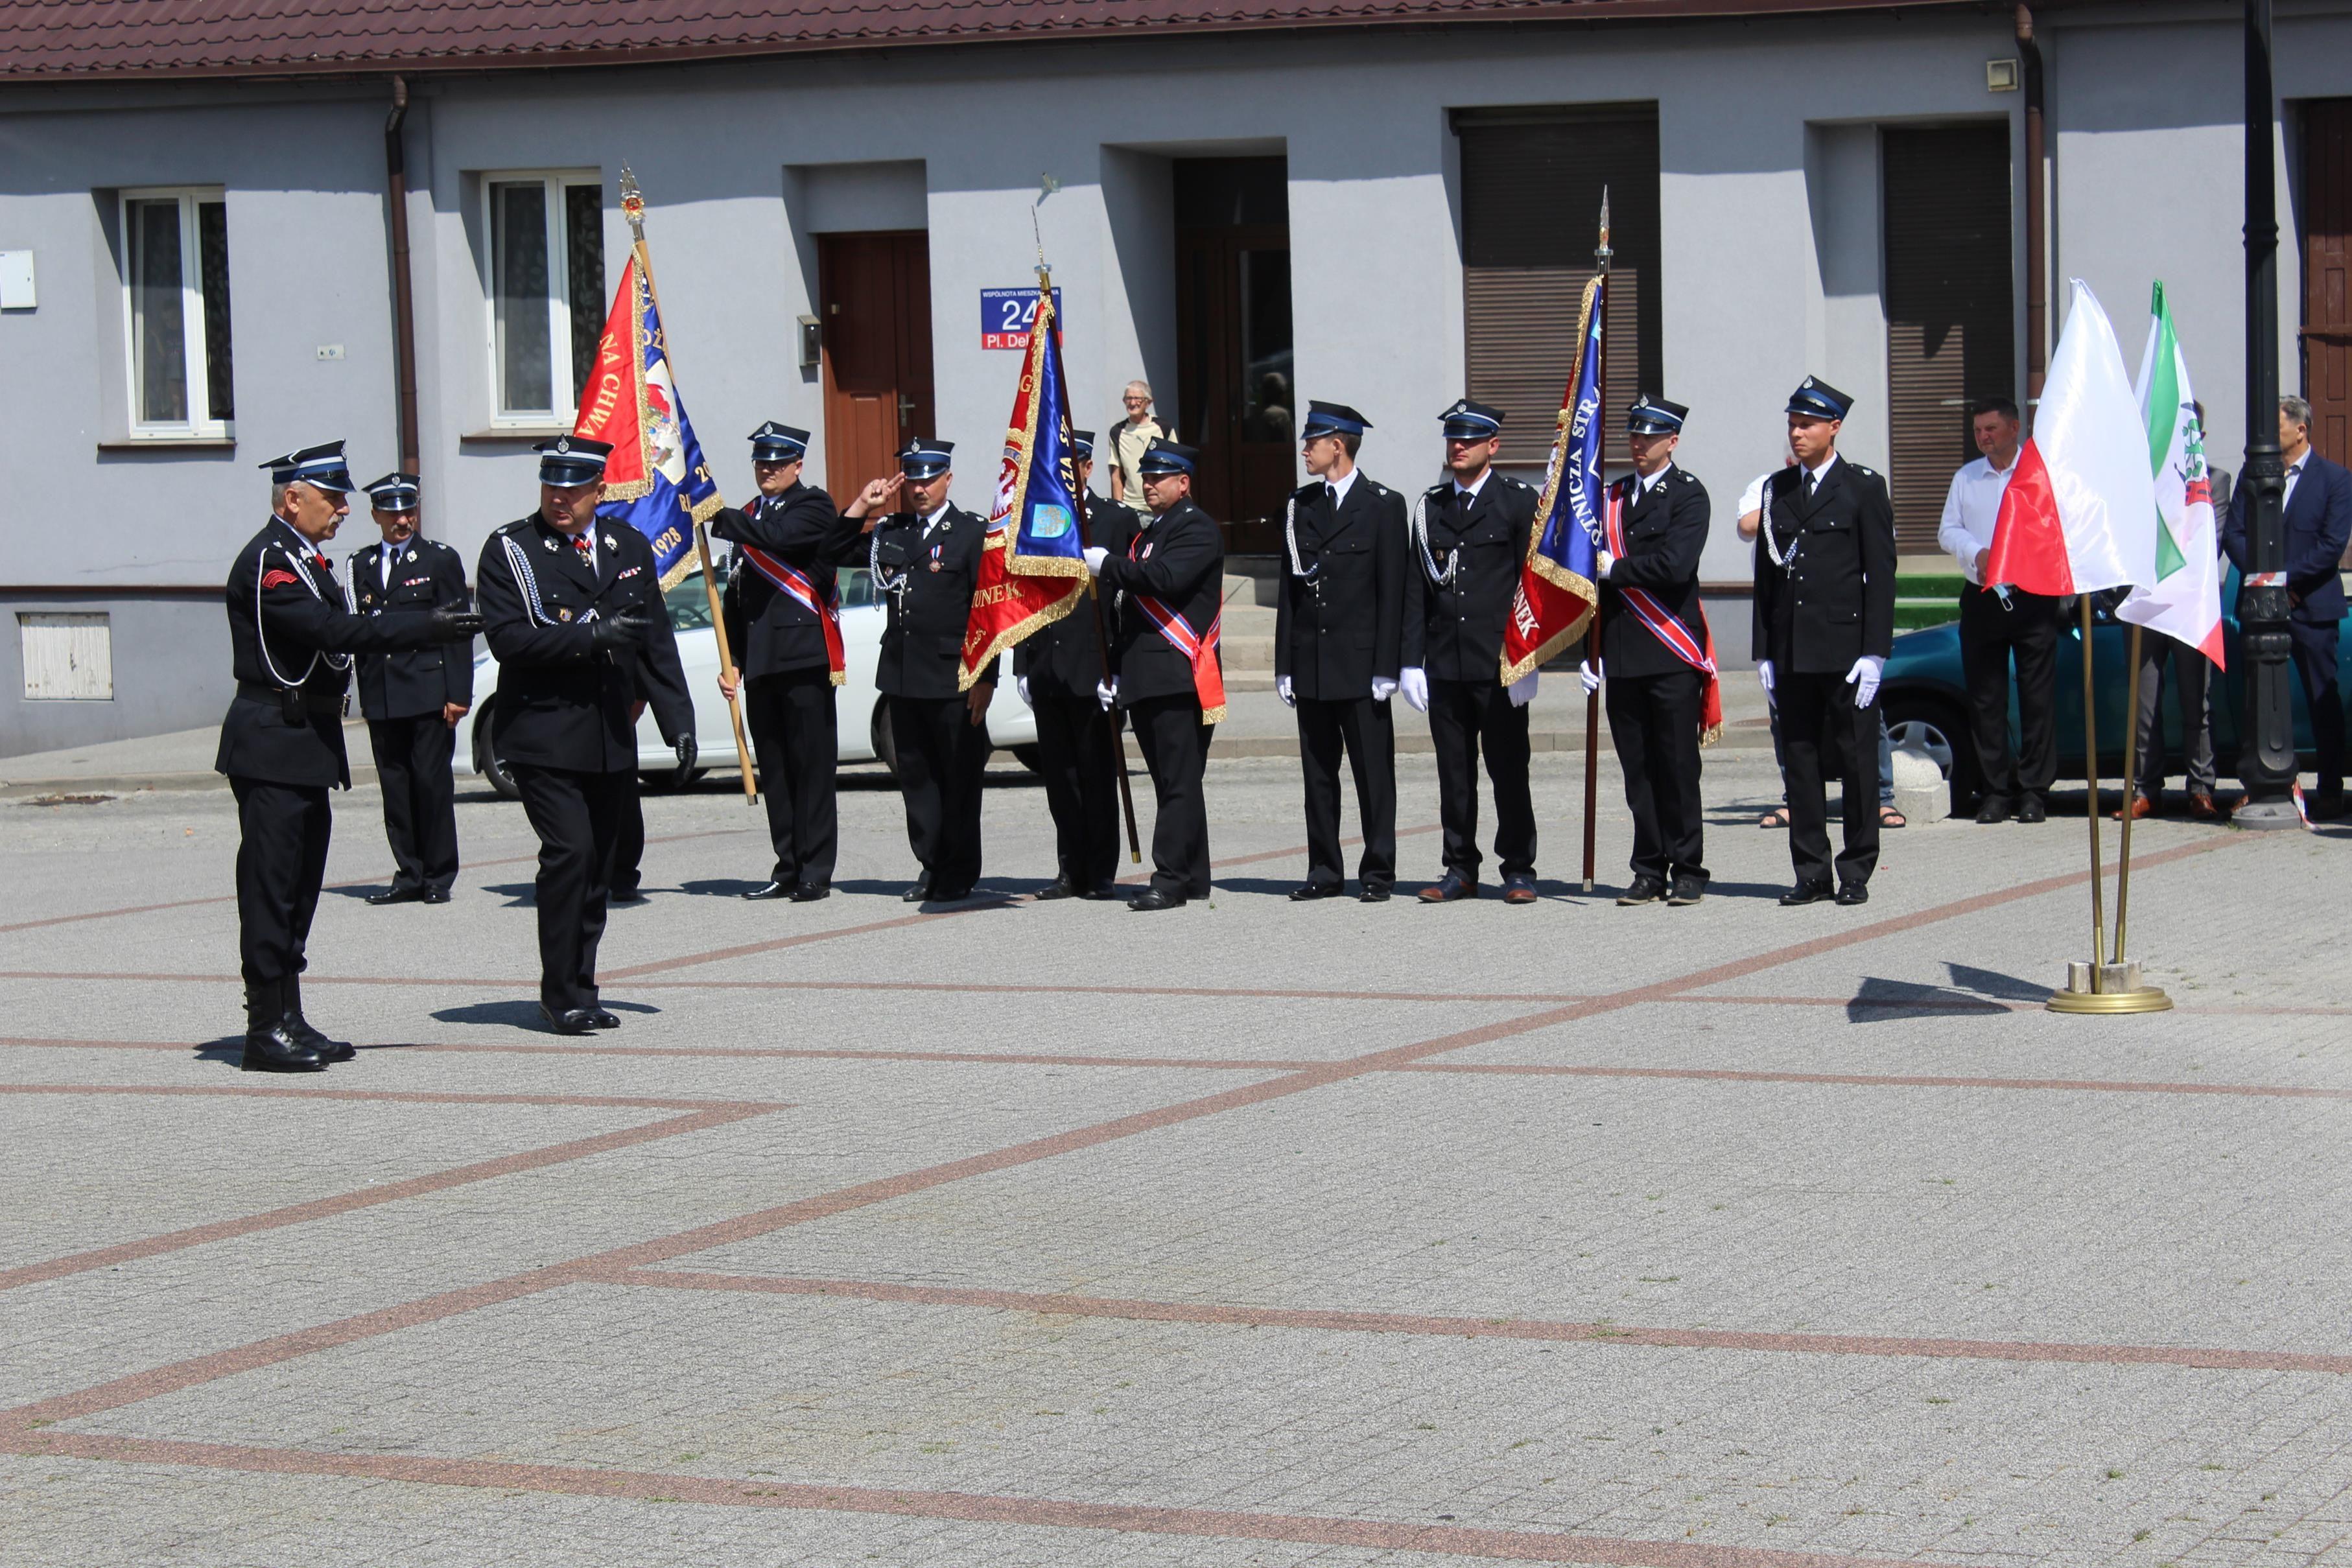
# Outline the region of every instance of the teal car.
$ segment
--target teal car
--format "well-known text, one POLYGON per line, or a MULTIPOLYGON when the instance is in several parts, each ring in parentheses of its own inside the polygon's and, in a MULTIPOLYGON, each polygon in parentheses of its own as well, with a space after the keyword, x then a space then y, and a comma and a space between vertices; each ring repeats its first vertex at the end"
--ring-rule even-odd
MULTIPOLYGON (((1893 745, 1924 751, 1942 767, 1957 802, 1967 802, 1980 791, 1981 775, 1970 726, 1956 621, 1898 634, 1884 673, 1881 697, 1893 745)), ((2099 768, 2102 779, 2120 780, 2127 742, 2128 625, 2099 612, 2092 632, 2099 768)), ((2085 779, 2080 611, 2070 607, 2056 654, 2055 732, 2058 779, 2085 779)), ((2212 687, 2211 727, 2219 772, 2232 775, 2245 703, 2240 626, 2235 615, 2239 575, 2232 568, 2223 584, 2226 673, 2212 687)), ((2177 772, 2185 752, 2176 683, 2168 678, 2161 713, 2168 760, 2177 772)), ((2301 683, 2289 674, 2296 747, 2305 768, 2311 765, 2313 741, 2301 683)), ((2352 694, 2352 634, 2339 635, 2339 689, 2352 694)), ((2011 747, 2018 745, 2018 721, 2013 678, 2009 717, 2011 747)))

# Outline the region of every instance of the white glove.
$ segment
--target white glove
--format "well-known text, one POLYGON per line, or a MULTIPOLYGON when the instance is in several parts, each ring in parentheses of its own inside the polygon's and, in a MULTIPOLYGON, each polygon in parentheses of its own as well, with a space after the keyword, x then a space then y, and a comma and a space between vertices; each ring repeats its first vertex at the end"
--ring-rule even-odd
POLYGON ((1597 551, 1595 560, 1596 580, 1606 580, 1616 558, 1604 548, 1597 551))
POLYGON ((1370 693, 1373 701, 1386 703, 1395 694, 1399 687, 1397 680, 1376 676, 1371 681, 1370 693))
POLYGON ((1108 550, 1100 547, 1086 547, 1083 551, 1085 561, 1090 576, 1098 576, 1104 562, 1108 556, 1108 550))
POLYGON ((1538 681, 1538 674, 1531 672, 1518 682, 1515 682, 1506 689, 1512 707, 1525 707, 1537 695, 1538 681))
POLYGON ((1279 674, 1276 681, 1276 690, 1278 697, 1286 706, 1296 707, 1296 701, 1291 676, 1279 674))
POLYGON ((1589 661, 1580 661, 1579 668, 1580 680, 1585 691, 1590 694, 1599 691, 1604 679, 1603 668, 1589 661))
POLYGON ((1759 679, 1769 700, 1774 695, 1775 676, 1773 664, 1769 659, 1758 663, 1756 669, 1759 679))
POLYGON ((1015 685, 1021 700, 1024 706, 1034 706, 1031 695, 1031 685, 1029 678, 1025 676, 1016 676, 1015 685))
POLYGON ((1877 657, 1864 654, 1854 664, 1844 679, 1855 686, 1854 704, 1857 707, 1867 707, 1874 702, 1879 689, 1885 660, 1877 657))
POLYGON ((1417 712, 1426 713, 1429 706, 1429 687, 1424 669, 1419 667, 1404 667, 1400 674, 1400 689, 1407 703, 1417 712))
POLYGON ((1118 679, 1114 677, 1108 681, 1097 683, 1096 694, 1100 705, 1107 712, 1115 706, 1118 692, 1118 679))

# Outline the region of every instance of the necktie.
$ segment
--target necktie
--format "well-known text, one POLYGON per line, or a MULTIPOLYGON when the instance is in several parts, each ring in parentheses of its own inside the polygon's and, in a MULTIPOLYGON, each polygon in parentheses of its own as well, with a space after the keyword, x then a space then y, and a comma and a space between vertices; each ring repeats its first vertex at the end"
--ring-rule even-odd
POLYGON ((393 548, 388 545, 380 549, 380 560, 382 585, 388 592, 394 557, 393 548))
POLYGON ((1339 500, 1339 491, 1336 484, 1327 483, 1326 487, 1327 503, 1335 513, 1338 508, 1339 500))

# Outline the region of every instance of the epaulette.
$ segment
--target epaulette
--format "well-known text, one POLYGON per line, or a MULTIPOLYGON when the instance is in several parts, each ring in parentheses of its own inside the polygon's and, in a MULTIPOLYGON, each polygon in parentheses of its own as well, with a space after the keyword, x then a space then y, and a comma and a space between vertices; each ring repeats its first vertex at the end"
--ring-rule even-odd
POLYGON ((1524 481, 1512 476, 1506 476, 1503 482, 1517 489, 1526 491, 1533 491, 1535 487, 1524 481))
POLYGON ((501 535, 517 534, 527 530, 539 520, 534 517, 527 517, 501 526, 495 532, 501 535))
POLYGON ((1384 497, 1391 494, 1385 486, 1376 482, 1371 482, 1370 486, 1372 493, 1384 497))
POLYGON ((1866 477, 1876 478, 1881 477, 1868 467, 1853 464, 1847 465, 1856 473, 1866 477))

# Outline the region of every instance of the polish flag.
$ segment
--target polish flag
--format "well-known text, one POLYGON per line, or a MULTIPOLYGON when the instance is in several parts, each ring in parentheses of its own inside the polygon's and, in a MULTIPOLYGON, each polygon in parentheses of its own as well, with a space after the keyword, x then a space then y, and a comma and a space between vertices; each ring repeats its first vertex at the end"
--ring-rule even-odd
POLYGON ((2037 594, 2062 596, 2122 586, 2147 588, 2156 584, 2157 505, 2147 427, 2112 325, 2087 284, 2074 278, 2069 311, 2033 423, 2000 508, 1986 573, 1989 585, 2006 583, 2037 594))

